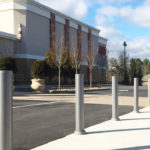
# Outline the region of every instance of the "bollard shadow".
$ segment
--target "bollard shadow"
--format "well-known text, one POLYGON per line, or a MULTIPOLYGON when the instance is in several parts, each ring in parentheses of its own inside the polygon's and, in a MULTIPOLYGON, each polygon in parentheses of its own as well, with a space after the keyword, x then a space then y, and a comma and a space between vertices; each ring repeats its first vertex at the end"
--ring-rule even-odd
POLYGON ((145 112, 141 112, 144 113, 150 113, 150 111, 143 111, 145 112))
POLYGON ((141 146, 131 147, 125 148, 113 149, 114 150, 139 150, 150 149, 150 145, 146 145, 148 146, 141 146))
POLYGON ((116 132, 120 132, 133 131, 147 130, 150 130, 149 126, 148 128, 137 128, 125 129, 111 130, 97 131, 90 132, 86 132, 86 134, 93 134, 106 133, 116 132))
POLYGON ((12 149, 14 150, 31 150, 29 148, 23 147, 18 147, 16 148, 12 149))
POLYGON ((132 118, 130 119, 121 119, 121 121, 125 121, 132 120, 130 121, 135 120, 150 120, 150 118, 132 118))

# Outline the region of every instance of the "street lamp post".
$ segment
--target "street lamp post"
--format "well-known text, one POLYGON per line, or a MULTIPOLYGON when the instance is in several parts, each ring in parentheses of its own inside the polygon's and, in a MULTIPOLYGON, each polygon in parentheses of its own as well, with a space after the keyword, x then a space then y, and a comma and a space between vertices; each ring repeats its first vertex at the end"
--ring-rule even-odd
POLYGON ((127 70, 126 65, 126 50, 127 44, 124 40, 123 44, 124 48, 124 67, 123 65, 124 69, 124 80, 123 78, 125 84, 126 81, 126 77, 127 75, 126 68, 127 70))
POLYGON ((124 59, 125 61, 126 52, 126 48, 127 44, 124 40, 123 44, 124 48, 124 59))

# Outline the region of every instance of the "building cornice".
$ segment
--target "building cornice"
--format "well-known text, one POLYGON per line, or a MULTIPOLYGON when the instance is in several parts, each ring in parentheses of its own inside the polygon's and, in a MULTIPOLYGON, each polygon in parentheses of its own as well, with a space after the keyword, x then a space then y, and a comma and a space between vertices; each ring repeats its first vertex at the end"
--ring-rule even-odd
POLYGON ((101 36, 100 35, 100 39, 105 40, 103 41, 108 41, 108 39, 101 36))
POLYGON ((107 42, 109 40, 101 36, 99 38, 99 43, 105 45, 107 45, 107 42))
POLYGON ((43 56, 34 55, 28 54, 16 54, 15 53, 14 58, 27 59, 32 59, 35 60, 33 59, 37 60, 36 59, 40 60, 44 60, 46 58, 43 56))
POLYGON ((95 36, 99 36, 99 34, 100 30, 93 27, 77 20, 62 13, 53 9, 33 0, 0 0, 0 11, 3 10, 15 9, 15 10, 19 9, 17 10, 27 10, 33 12, 37 14, 45 17, 50 19, 51 15, 50 17, 50 12, 54 12, 57 17, 56 16, 56 21, 60 22, 60 23, 64 24, 64 20, 67 19, 69 19, 72 23, 70 26, 73 27, 73 28, 77 26, 78 26, 79 23, 82 27, 85 33, 89 27, 93 32, 95 36), (72 26, 71 26, 72 24, 74 25, 72 26))
POLYGON ((17 36, 13 34, 5 33, 7 32, 1 32, 0 30, 0 37, 3 38, 11 40, 17 40, 17 36))

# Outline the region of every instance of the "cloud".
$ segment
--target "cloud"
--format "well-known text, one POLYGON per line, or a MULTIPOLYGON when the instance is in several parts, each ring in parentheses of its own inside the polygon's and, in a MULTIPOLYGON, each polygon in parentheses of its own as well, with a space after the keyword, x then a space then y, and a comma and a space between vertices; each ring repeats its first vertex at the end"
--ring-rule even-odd
POLYGON ((136 1, 134 0, 95 0, 96 2, 102 5, 111 5, 109 4, 121 5, 126 3, 136 1))
POLYGON ((114 17, 119 17, 124 19, 137 26, 150 28, 150 15, 147 14, 150 14, 150 1, 146 0, 148 1, 144 1, 143 5, 138 6, 134 8, 131 7, 133 6, 127 5, 128 6, 117 7, 113 5, 103 5, 99 10, 98 8, 98 13, 102 16, 104 16, 109 19, 112 19, 114 17))
MULTIPOLYGON (((107 2, 103 1, 103 2, 99 9, 98 8, 96 13, 95 20, 95 21, 98 28, 101 29, 100 35, 105 37, 109 39, 108 41, 107 48, 110 52, 110 56, 113 57, 118 57, 118 56, 123 50, 123 41, 126 41, 128 45, 127 47, 127 51, 130 57, 134 57, 134 58, 138 57, 142 59, 146 58, 150 58, 150 37, 145 36, 141 37, 136 37, 135 39, 131 39, 131 38, 124 35, 118 30, 115 27, 115 18, 117 17, 125 20, 130 23, 134 24, 135 26, 139 26, 143 27, 150 28, 150 16, 147 14, 150 14, 150 2, 149 0, 143 1, 143 5, 137 6, 133 8, 131 4, 129 3, 126 5, 121 5, 122 3, 120 0, 108 0, 107 2), (115 5, 113 4, 117 2, 120 2, 120 6, 115 5)), ((128 2, 131 0, 127 1, 129 0, 125 1, 123 2, 128 2)))
POLYGON ((127 43, 127 53, 128 53, 130 58, 139 58, 143 59, 147 58, 150 59, 150 36, 149 38, 147 37, 138 37, 134 39, 130 39, 124 36, 124 39, 120 38, 112 39, 108 41, 107 48, 108 49, 110 53, 109 57, 113 57, 117 58, 124 49, 123 45, 123 41, 126 41, 127 43))
POLYGON ((130 48, 128 48, 131 55, 131 56, 136 58, 137 57, 142 58, 140 59, 149 58, 150 60, 150 50, 149 52, 150 48, 150 41, 148 37, 139 37, 133 40, 128 42, 128 47, 130 48))
POLYGON ((39 2, 50 7, 51 8, 52 8, 61 12, 72 17, 74 17, 81 20, 82 19, 86 17, 88 10, 88 9, 90 5, 89 0, 61 0, 63 1, 59 0, 36 0, 39 2))

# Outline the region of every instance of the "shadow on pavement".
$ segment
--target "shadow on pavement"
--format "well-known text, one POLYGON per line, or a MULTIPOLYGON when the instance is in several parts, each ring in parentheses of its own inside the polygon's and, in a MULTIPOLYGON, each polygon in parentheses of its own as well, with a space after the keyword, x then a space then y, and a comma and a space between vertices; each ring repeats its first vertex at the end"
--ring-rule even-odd
POLYGON ((31 150, 29 148, 21 147, 17 147, 17 148, 12 149, 14 150, 31 150))
POLYGON ((116 132, 120 132, 131 131, 144 130, 150 130, 150 128, 133 128, 129 129, 125 129, 113 130, 100 131, 88 132, 85 134, 94 134, 105 133, 116 132))
POLYGON ((150 118, 133 118, 129 119, 121 119, 122 121, 135 120, 149 120, 150 118))
POLYGON ((142 146, 132 147, 126 148, 114 149, 117 150, 139 150, 150 149, 150 145, 146 145, 148 146, 142 146))

